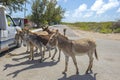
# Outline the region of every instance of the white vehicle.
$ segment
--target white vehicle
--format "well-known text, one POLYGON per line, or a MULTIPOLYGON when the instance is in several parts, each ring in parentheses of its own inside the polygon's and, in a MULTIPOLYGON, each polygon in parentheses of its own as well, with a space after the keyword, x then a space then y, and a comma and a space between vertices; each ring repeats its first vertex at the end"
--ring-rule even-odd
POLYGON ((0 6, 0 53, 9 49, 13 47, 19 46, 21 44, 16 43, 15 38, 16 33, 17 33, 16 29, 20 29, 18 30, 22 29, 18 26, 17 27, 13 20, 9 15, 6 15, 5 11, 5 7, 1 5, 0 6))
POLYGON ((18 25, 22 28, 26 27, 25 26, 28 22, 28 20, 24 18, 12 18, 16 24, 17 25, 18 25))

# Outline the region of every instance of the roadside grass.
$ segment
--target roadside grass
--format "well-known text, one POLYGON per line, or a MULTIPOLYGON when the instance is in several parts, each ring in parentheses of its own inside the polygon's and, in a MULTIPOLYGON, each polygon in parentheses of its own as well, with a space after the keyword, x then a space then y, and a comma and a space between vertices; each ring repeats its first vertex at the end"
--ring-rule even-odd
POLYGON ((115 32, 116 33, 120 33, 120 28, 115 29, 113 30, 112 28, 113 22, 83 22, 69 23, 64 23, 64 22, 61 24, 67 25, 72 28, 77 29, 88 31, 98 32, 103 33, 110 33, 115 32))

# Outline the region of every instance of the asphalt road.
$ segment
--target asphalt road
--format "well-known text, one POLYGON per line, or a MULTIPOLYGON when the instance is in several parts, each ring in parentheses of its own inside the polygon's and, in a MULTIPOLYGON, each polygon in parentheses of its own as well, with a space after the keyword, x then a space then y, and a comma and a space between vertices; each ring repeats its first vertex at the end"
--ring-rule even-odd
MULTIPOLYGON (((35 57, 33 61, 31 61, 28 59, 28 55, 30 55, 24 51, 26 51, 26 47, 16 48, 7 53, 3 56, 0 57, 0 80, 120 80, 120 62, 119 64, 120 58, 120 41, 118 40, 112 40, 97 38, 95 38, 97 43, 97 51, 99 59, 98 62, 94 57, 93 73, 89 74, 85 74, 86 68, 87 70, 89 60, 88 59, 87 55, 83 56, 76 56, 80 74, 79 75, 75 75, 75 67, 73 63, 71 57, 69 62, 67 74, 62 74, 62 72, 64 69, 65 64, 64 55, 65 54, 61 53, 61 59, 59 62, 57 61, 58 53, 55 57, 55 59, 54 61, 49 58, 44 61, 43 63, 39 63, 40 56, 37 54, 34 55, 35 57)), ((77 39, 82 38, 87 36, 85 36, 80 34, 69 28, 65 26, 60 25, 55 27, 62 33, 63 28, 67 28, 67 30, 66 35, 71 39, 77 39)), ((45 56, 46 58, 48 57, 48 53, 47 51, 45 56)), ((54 52, 54 50, 52 50, 52 55, 54 52)))

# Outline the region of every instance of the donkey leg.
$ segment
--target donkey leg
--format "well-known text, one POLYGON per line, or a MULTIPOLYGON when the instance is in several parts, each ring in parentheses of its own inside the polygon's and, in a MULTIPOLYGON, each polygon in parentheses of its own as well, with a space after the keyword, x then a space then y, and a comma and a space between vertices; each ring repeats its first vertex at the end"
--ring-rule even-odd
POLYGON ((49 49, 49 57, 51 57, 51 49, 49 49))
POLYGON ((89 61, 89 65, 86 71, 86 75, 87 74, 89 70, 90 71, 92 72, 92 68, 91 70, 93 63, 93 57, 92 53, 88 53, 89 61))
POLYGON ((64 75, 67 70, 69 58, 69 56, 65 56, 65 70, 62 72, 64 75))
MULTIPOLYGON (((45 52, 45 46, 43 47, 44 49, 42 52, 40 62, 42 62, 44 58, 45 52)), ((41 46, 41 48, 42 48, 42 47, 41 46)))
POLYGON ((79 74, 79 70, 77 64, 76 57, 74 56, 72 56, 72 59, 76 68, 76 74, 79 74))
POLYGON ((45 55, 46 47, 44 45, 43 49, 44 47, 43 54, 42 61, 46 60, 45 59, 44 57, 45 55))
POLYGON ((52 57, 51 59, 54 60, 54 58, 57 52, 57 48, 55 48, 55 52, 52 57))
POLYGON ((29 48, 27 44, 27 48, 26 53, 28 53, 29 48))
POLYGON ((92 69, 94 57, 93 59, 93 52, 96 50, 92 50, 94 51, 91 53, 91 60, 90 71, 92 74, 92 69))
POLYGON ((94 57, 91 63, 90 70, 91 74, 92 73, 92 69, 94 57))
POLYGON ((43 47, 39 46, 40 56, 41 56, 40 61, 41 62, 42 62, 43 54, 42 48, 43 47))
POLYGON ((29 53, 30 44, 28 42, 27 44, 27 48, 26 53, 29 53))
POLYGON ((61 53, 61 49, 59 49, 59 54, 58 61, 60 61, 61 53))
POLYGON ((42 47, 41 46, 39 47, 41 56, 40 61, 41 63, 44 56, 44 52, 42 51, 42 47))
POLYGON ((32 61, 34 59, 33 54, 33 45, 30 45, 30 57, 32 61))
POLYGON ((35 51, 38 55, 38 47, 34 47, 35 49, 35 51))

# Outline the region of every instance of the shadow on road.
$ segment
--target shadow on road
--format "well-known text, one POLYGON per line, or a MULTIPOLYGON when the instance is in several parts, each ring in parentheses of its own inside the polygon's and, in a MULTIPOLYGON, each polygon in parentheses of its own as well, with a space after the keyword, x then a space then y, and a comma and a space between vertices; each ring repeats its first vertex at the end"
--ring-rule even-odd
MULTIPOLYGON (((25 56, 18 58, 12 58, 13 61, 19 62, 19 60, 25 59, 29 59, 30 53, 28 52, 23 52, 25 53, 21 53, 17 55, 25 55, 25 56), (26 55, 27 54, 29 55, 26 55)), ((40 57, 40 54, 35 53, 34 56, 35 57, 40 57)))
POLYGON ((4 67, 4 70, 7 70, 7 68, 15 67, 23 65, 31 65, 29 66, 24 68, 13 72, 6 75, 8 76, 13 75, 13 78, 17 76, 20 72, 31 69, 44 67, 56 65, 58 62, 59 61, 54 62, 56 61, 45 62, 41 63, 37 60, 29 61, 28 59, 27 61, 19 63, 20 64, 13 64, 15 65, 10 64, 6 64, 4 67))
POLYGON ((6 55, 7 54, 10 56, 17 56, 25 54, 28 54, 25 52, 18 54, 16 54, 10 53, 16 49, 19 49, 15 47, 13 48, 12 48, 1 53, 0 52, 0 57, 2 57, 6 55))
POLYGON ((74 75, 67 77, 67 74, 63 74, 65 75, 61 78, 57 80, 96 80, 96 77, 97 73, 93 74, 94 75, 90 74, 78 75, 74 75))
POLYGON ((8 50, 4 51, 0 53, 0 57, 1 57, 12 51, 16 49, 15 47, 13 48, 12 48, 8 50))

